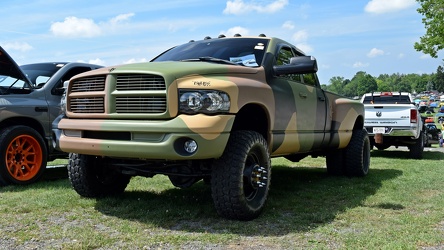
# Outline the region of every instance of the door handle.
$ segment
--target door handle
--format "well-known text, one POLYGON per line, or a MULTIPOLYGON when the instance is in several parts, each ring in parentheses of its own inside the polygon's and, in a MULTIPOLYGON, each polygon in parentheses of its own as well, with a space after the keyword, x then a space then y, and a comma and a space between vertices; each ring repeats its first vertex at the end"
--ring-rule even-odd
POLYGON ((299 92, 299 96, 302 98, 307 98, 307 94, 303 92, 299 92))
POLYGON ((35 111, 38 112, 47 112, 48 110, 48 108, 46 107, 35 107, 35 111))

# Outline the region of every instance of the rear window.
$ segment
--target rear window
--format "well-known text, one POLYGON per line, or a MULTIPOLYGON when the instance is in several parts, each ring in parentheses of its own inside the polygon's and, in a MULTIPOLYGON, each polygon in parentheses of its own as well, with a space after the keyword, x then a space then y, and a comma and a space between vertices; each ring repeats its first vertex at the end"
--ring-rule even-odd
POLYGON ((363 101, 364 104, 411 104, 411 102, 409 96, 401 95, 385 95, 381 96, 366 96, 363 101))

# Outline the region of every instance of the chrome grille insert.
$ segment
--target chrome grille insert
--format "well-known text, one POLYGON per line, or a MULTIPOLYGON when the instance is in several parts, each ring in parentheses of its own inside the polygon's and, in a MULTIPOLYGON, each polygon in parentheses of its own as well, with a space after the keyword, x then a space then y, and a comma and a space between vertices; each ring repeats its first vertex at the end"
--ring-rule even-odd
POLYGON ((119 96, 121 97, 116 97, 116 112, 119 113, 162 113, 166 111, 166 97, 140 96, 135 96, 123 97, 119 96))
POLYGON ((79 78, 73 81, 72 85, 71 92, 84 92, 99 91, 103 91, 105 88, 105 82, 106 76, 104 75, 98 75, 100 76, 95 76, 89 77, 79 78))
POLYGON ((104 113, 104 98, 102 97, 86 97, 84 98, 71 98, 70 101, 70 108, 71 112, 76 113, 104 113))
POLYGON ((116 89, 120 91, 141 90, 166 90, 165 84, 165 80, 162 76, 147 74, 123 74, 117 76, 116 89))

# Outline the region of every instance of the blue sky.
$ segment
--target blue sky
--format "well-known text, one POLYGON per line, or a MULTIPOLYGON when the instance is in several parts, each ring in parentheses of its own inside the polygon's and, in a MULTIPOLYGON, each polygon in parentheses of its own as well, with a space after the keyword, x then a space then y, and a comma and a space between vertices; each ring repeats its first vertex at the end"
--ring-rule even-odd
POLYGON ((359 71, 364 71, 376 77, 380 74, 406 73, 433 73, 442 62, 442 52, 436 59, 416 51, 413 46, 425 32, 424 26, 421 21, 422 17, 416 10, 419 6, 415 0, 344 0, 340 1, 322 0, 178 0, 159 1, 149 0, 68 1, 60 0, 20 1, 12 0, 0 7, 0 44, 20 64, 50 61, 77 61, 90 62, 108 66, 126 63, 148 61, 161 52, 173 46, 193 40, 199 40, 207 36, 216 37, 220 34, 231 36, 236 33, 244 35, 256 35, 263 33, 269 36, 278 37, 294 44, 307 53, 317 58, 319 67, 318 75, 322 84, 327 84, 332 77, 339 76, 350 79, 359 71))

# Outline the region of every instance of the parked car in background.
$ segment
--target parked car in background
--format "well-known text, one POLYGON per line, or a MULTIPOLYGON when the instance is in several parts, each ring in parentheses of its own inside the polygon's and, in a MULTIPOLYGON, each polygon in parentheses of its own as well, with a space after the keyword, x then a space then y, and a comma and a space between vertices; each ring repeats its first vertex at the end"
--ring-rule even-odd
POLYGON ((54 149, 52 145, 52 122, 60 113, 60 102, 64 91, 63 82, 80 73, 99 68, 103 66, 83 63, 54 62, 30 64, 19 67, 4 49, 0 47, 0 165, 0 186, 11 184, 27 184, 37 181, 42 175, 46 167, 47 161, 67 156, 67 154, 54 149))
POLYGON ((380 150, 384 150, 392 146, 405 146, 409 149, 411 158, 418 159, 422 158, 424 146, 425 138, 423 131, 423 122, 416 106, 410 93, 404 92, 374 92, 372 93, 367 93, 362 96, 361 101, 364 105, 365 109, 365 118, 364 125, 369 135, 371 145, 380 150))
POLYGON ((426 139, 425 146, 430 148, 431 144, 438 144, 439 142, 439 140, 442 135, 442 133, 440 129, 433 123, 426 123, 425 125, 426 139))

